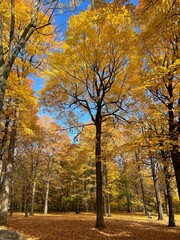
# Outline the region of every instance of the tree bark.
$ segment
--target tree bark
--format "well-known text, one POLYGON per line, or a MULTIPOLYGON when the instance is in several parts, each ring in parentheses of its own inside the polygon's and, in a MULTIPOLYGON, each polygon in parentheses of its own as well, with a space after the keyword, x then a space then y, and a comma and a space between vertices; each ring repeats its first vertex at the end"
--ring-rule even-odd
POLYGON ((36 181, 34 178, 33 182, 32 191, 31 200, 31 204, 30 215, 33 215, 34 213, 34 203, 35 197, 36 185, 36 181))
POLYGON ((48 206, 49 192, 49 185, 50 187, 49 179, 46 184, 46 189, 45 200, 44 213, 45 214, 49 213, 48 212, 48 206))
POLYGON ((158 218, 158 220, 163 220, 163 211, 161 197, 159 185, 159 181, 157 171, 157 162, 155 162, 155 160, 150 156, 151 163, 151 167, 153 179, 155 193, 157 206, 158 218))
POLYGON ((174 212, 174 208, 172 194, 171 181, 170 183, 171 178, 171 174, 169 172, 168 166, 164 166, 165 181, 166 185, 167 193, 167 197, 169 209, 169 221, 168 225, 169 227, 173 227, 177 225, 175 225, 174 212))
POLYGON ((29 195, 30 191, 29 193, 30 189, 30 185, 31 184, 27 183, 25 191, 25 204, 24 209, 25 213, 25 217, 28 217, 29 209, 30 199, 29 197, 30 193, 29 195))
POLYGON ((131 211, 131 203, 129 194, 128 183, 126 178, 125 180, 125 184, 126 198, 127 208, 127 212, 130 213, 131 211))
POLYGON ((104 203, 104 216, 107 216, 107 197, 105 191, 103 195, 104 195, 104 201, 103 199, 104 203))
POLYGON ((102 181, 102 171, 101 152, 101 132, 102 122, 101 118, 97 113, 96 124, 96 149, 95 153, 96 161, 96 223, 95 227, 99 229, 101 229, 105 228, 104 217, 103 200, 102 181))
POLYGON ((179 197, 179 201, 180 199, 180 153, 178 149, 179 148, 178 145, 174 145, 171 151, 171 155, 174 169, 175 175, 177 186, 179 197))
POLYGON ((10 216, 14 215, 13 214, 14 206, 14 184, 13 177, 11 178, 10 191, 10 216))
POLYGON ((6 81, 4 77, 4 65, 3 50, 3 43, 2 39, 3 29, 2 17, 0 15, 0 115, 2 110, 3 104, 4 96, 6 84, 6 81))
MULTIPOLYGON (((168 106, 168 115, 169 133, 169 137, 171 141, 172 139, 172 145, 171 156, 175 174, 178 191, 179 197, 180 200, 180 153, 178 144, 180 132, 180 111, 179 114, 178 118, 177 122, 176 122, 174 114, 173 97, 173 80, 174 76, 170 76, 168 80, 169 82, 167 89, 169 94, 169 98, 170 100, 168 106)), ((179 92, 178 107, 180 110, 180 94, 179 92)))
POLYGON ((140 176, 140 182, 142 197, 144 209, 144 214, 147 215, 146 199, 145 194, 144 185, 144 181, 142 176, 141 173, 140 165, 138 165, 138 169, 140 176))
POLYGON ((9 201, 10 193, 10 187, 12 174, 13 168, 14 152, 16 140, 16 129, 17 131, 16 124, 16 120, 14 120, 11 133, 9 146, 8 151, 8 155, 7 162, 3 163, 5 164, 5 174, 2 185, 3 189, 3 194, 1 203, 0 214, 0 225, 2 226, 6 226, 7 224, 7 217, 9 201))
POLYGON ((111 217, 111 210, 110 197, 108 192, 107 197, 107 201, 108 213, 108 217, 111 217))
POLYGON ((3 136, 2 138, 0 150, 0 177, 3 178, 2 174, 3 170, 3 156, 5 152, 6 148, 7 141, 8 135, 9 121, 10 123, 9 115, 6 116, 6 117, 3 136))
POLYGON ((107 216, 107 190, 108 184, 107 175, 107 171, 106 160, 105 158, 103 165, 103 181, 104 189, 103 194, 104 198, 103 196, 104 204, 104 216, 107 216))
POLYGON ((167 216, 169 216, 169 209, 168 205, 167 194, 166 189, 164 189, 164 199, 166 212, 167 216))

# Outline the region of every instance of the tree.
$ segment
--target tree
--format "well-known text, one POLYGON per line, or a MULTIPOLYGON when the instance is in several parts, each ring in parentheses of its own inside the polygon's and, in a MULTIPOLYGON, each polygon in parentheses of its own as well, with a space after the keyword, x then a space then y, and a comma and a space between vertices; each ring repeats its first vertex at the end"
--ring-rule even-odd
POLYGON ((128 81, 128 75, 126 69, 129 61, 130 47, 135 36, 135 32, 133 28, 133 24, 130 11, 126 7, 117 6, 112 3, 97 10, 89 9, 89 10, 71 18, 69 22, 69 27, 67 31, 67 39, 64 45, 63 53, 54 53, 52 56, 50 70, 44 73, 50 78, 41 94, 41 98, 44 105, 49 106, 59 111, 62 110, 62 105, 67 106, 66 102, 73 112, 77 115, 77 107, 89 115, 90 119, 95 126, 96 132, 96 144, 95 148, 96 162, 96 179, 97 189, 96 202, 97 212, 96 227, 101 228, 105 227, 103 215, 102 177, 101 137, 102 133, 102 123, 108 119, 113 117, 122 118, 129 102, 131 98, 126 95, 130 88, 128 81))
POLYGON ((44 168, 45 175, 44 173, 45 191, 45 200, 44 213, 47 214, 48 212, 48 205, 49 195, 50 185, 52 181, 53 175, 56 171, 60 172, 59 171, 58 169, 60 165, 60 162, 67 153, 70 145, 70 140, 68 136, 66 131, 61 128, 53 119, 47 116, 42 117, 39 122, 41 132, 41 136, 43 139, 42 143, 41 141, 41 146, 43 154, 43 163, 45 170, 44 168))
POLYGON ((18 133, 26 132, 26 134, 33 134, 33 130, 30 130, 30 125, 36 121, 37 106, 37 102, 33 94, 31 87, 32 82, 28 79, 24 79, 23 85, 19 86, 19 78, 14 71, 10 76, 6 93, 4 115, 5 113, 4 129, 2 137, 1 154, 1 197, 0 220, 1 225, 6 225, 6 215, 7 215, 11 184, 12 178, 12 174, 15 167, 15 148, 17 143, 17 139, 18 133))
POLYGON ((167 142, 170 147, 169 151, 171 156, 172 162, 174 168, 177 184, 179 195, 180 197, 180 154, 178 144, 180 132, 180 117, 179 112, 180 103, 179 86, 180 82, 179 75, 180 64, 179 59, 179 28, 178 26, 179 20, 178 1, 165 1, 162 3, 158 1, 152 4, 151 1, 141 1, 138 10, 141 14, 138 21, 140 34, 139 33, 139 38, 141 45, 141 50, 143 61, 141 75, 141 80, 143 85, 146 89, 148 98, 157 110, 157 114, 161 113, 162 118, 166 117, 166 127, 168 130, 168 137, 167 142))
MULTIPOLYGON (((33 34, 43 34, 43 29, 52 24, 53 16, 58 3, 58 1, 28 1, 20 0, 16 2, 13 0, 9 2, 2 0, 0 3, 1 7, 0 8, 0 113, 2 110, 4 97, 8 78, 14 63, 20 52, 29 40, 33 34), (10 28, 8 27, 10 22, 10 28), (23 12, 25 14, 20 14, 23 12)), ((50 31, 48 34, 52 33, 50 31)))

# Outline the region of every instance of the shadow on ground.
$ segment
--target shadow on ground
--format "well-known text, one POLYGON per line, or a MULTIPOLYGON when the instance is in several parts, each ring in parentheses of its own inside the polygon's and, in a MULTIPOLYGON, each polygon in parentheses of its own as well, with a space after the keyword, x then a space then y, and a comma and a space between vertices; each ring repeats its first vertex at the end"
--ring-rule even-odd
POLYGON ((20 235, 17 233, 12 231, 4 230, 0 230, 0 240, 20 240, 20 235))

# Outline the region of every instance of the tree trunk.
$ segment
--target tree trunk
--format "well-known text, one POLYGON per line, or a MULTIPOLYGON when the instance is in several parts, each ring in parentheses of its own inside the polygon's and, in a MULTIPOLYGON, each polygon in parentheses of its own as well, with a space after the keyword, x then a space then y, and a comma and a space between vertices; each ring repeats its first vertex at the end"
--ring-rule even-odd
POLYGON ((110 217, 111 215, 110 200, 109 194, 108 179, 108 173, 106 159, 104 160, 103 169, 103 178, 104 182, 103 180, 104 186, 104 216, 106 216, 110 217))
POLYGON ((7 220, 8 206, 9 202, 10 186, 10 182, 12 181, 10 181, 12 170, 12 164, 10 163, 8 163, 6 167, 5 180, 4 178, 3 189, 3 195, 1 203, 0 214, 0 226, 7 226, 7 220))
POLYGON ((50 187, 49 179, 46 184, 46 189, 45 200, 44 213, 45 214, 49 213, 48 212, 48 206, 49 192, 49 185, 50 187))
POLYGON ((3 50, 3 40, 2 42, 3 28, 2 18, 0 15, 0 115, 1 115, 3 104, 5 91, 6 83, 6 79, 4 77, 4 65, 3 50))
POLYGON ((167 216, 169 216, 169 210, 167 196, 166 189, 164 189, 164 198, 166 211, 167 216))
POLYGON ((128 184, 127 179, 125 179, 125 183, 126 197, 127 208, 127 212, 130 213, 131 211, 131 203, 129 193, 128 184))
POLYGON ((21 195, 20 208, 20 212, 25 212, 25 185, 23 184, 21 195))
POLYGON ((15 147, 16 137, 16 120, 14 120, 11 133, 9 146, 8 151, 8 155, 7 162, 5 162, 5 174, 2 185, 3 187, 3 193, 1 205, 0 212, 0 225, 2 226, 6 226, 7 224, 7 215, 9 202, 10 192, 11 179, 13 170, 14 151, 15 147))
POLYGON ((174 208, 172 196, 171 181, 171 174, 170 174, 167 166, 164 166, 165 181, 166 185, 167 193, 167 197, 169 209, 169 221, 168 226, 170 227, 174 227, 175 225, 174 212, 174 208))
POLYGON ((25 212, 25 217, 28 217, 29 209, 29 195, 28 197, 29 193, 28 195, 28 189, 26 189, 25 198, 25 204, 24 208, 25 212))
POLYGON ((107 172, 106 159, 104 159, 103 168, 103 183, 104 189, 103 193, 104 207, 104 216, 107 216, 107 189, 108 185, 107 172))
POLYGON ((180 199, 180 153, 178 149, 179 148, 178 145, 174 145, 172 150, 171 151, 171 155, 174 169, 176 180, 179 197, 179 201, 180 199))
POLYGON ((88 201, 86 197, 85 200, 85 209, 87 213, 89 211, 88 206, 88 201))
POLYGON ((9 115, 7 115, 5 121, 4 129, 3 133, 2 142, 1 140, 0 155, 0 175, 1 179, 3 178, 2 174, 3 170, 3 156, 5 152, 7 141, 8 135, 9 121, 10 123, 9 115))
POLYGON ((104 216, 107 216, 107 199, 106 196, 107 198, 105 191, 104 194, 104 216))
POLYGON ((110 199, 109 192, 107 195, 107 199, 108 213, 108 217, 111 217, 111 210, 110 199))
POLYGON ((101 229, 105 228, 104 217, 103 200, 102 181, 102 171, 101 152, 101 126, 102 124, 101 117, 97 115, 96 122, 96 149, 95 153, 96 161, 96 212, 96 223, 95 227, 99 229, 101 229))
POLYGON ((139 148, 138 151, 135 151, 135 157, 138 167, 137 165, 139 178, 140 180, 140 184, 142 197, 144 209, 144 214, 147 215, 146 199, 145 194, 144 186, 144 182, 141 172, 141 167, 139 161, 139 148))
POLYGON ((11 179, 12 180, 10 186, 10 216, 14 215, 13 214, 14 206, 14 181, 11 179))
MULTIPOLYGON (((174 108, 172 98, 173 100, 173 80, 174 76, 170 76, 168 80, 169 82, 167 89, 169 94, 169 98, 170 100, 168 106, 168 115, 169 133, 169 137, 171 141, 172 139, 172 145, 171 156, 175 174, 178 191, 179 197, 180 200, 180 153, 178 144, 180 132, 180 113, 179 111, 178 121, 176 122, 174 114, 174 108)), ((178 104, 179 110, 180 108, 180 92, 179 95, 178 104)))
POLYGON ((158 220, 163 220, 163 211, 161 197, 159 185, 159 181, 157 171, 157 162, 155 162, 155 159, 154 161, 150 155, 151 165, 152 175, 153 177, 154 187, 156 199, 157 207, 158 216, 158 220))
POLYGON ((145 194, 144 185, 144 181, 141 173, 141 169, 139 163, 138 165, 138 170, 140 179, 140 183, 142 196, 143 203, 144 209, 144 214, 147 215, 146 199, 145 194))
POLYGON ((34 205, 35 195, 36 185, 36 181, 34 178, 32 189, 32 193, 31 197, 32 195, 31 200, 31 204, 30 215, 33 215, 34 213, 34 205))

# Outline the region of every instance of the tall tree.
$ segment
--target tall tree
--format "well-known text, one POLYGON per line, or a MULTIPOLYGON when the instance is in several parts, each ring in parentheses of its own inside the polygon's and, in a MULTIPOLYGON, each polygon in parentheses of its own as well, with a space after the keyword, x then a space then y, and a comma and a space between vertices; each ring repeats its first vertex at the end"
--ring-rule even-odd
POLYGON ((168 132, 168 141, 170 146, 171 146, 169 150, 174 168, 177 184, 179 195, 180 198, 180 154, 178 144, 180 133, 180 113, 179 109, 180 105, 180 96, 179 87, 180 83, 179 74, 180 67, 179 56, 179 14, 178 1, 165 1, 161 2, 141 1, 138 10, 141 14, 139 18, 139 24, 141 49, 144 63, 142 67, 141 78, 143 85, 148 91, 148 98, 157 110, 157 114, 161 113, 162 117, 166 116, 166 121, 168 132))
POLYGON ((45 72, 49 79, 42 93, 41 98, 44 105, 49 106, 59 111, 61 110, 63 105, 67 107, 67 104, 76 115, 80 110, 90 117, 90 119, 95 126, 96 132, 95 136, 96 176, 97 191, 96 194, 96 205, 97 211, 96 228, 105 228, 103 213, 102 175, 101 139, 102 133, 102 123, 112 117, 123 118, 131 97, 126 95, 130 88, 128 81, 127 67, 129 59, 132 42, 135 36, 135 32, 133 28, 133 23, 131 13, 127 8, 111 3, 97 10, 89 9, 89 10, 71 18, 69 22, 69 27, 67 31, 67 39, 64 45, 63 53, 54 53, 51 59, 50 71, 45 72))

